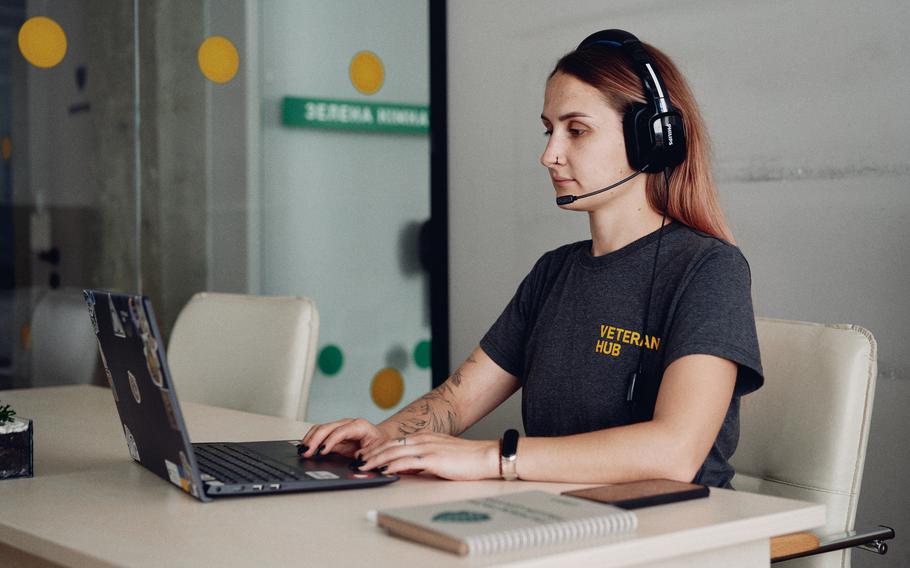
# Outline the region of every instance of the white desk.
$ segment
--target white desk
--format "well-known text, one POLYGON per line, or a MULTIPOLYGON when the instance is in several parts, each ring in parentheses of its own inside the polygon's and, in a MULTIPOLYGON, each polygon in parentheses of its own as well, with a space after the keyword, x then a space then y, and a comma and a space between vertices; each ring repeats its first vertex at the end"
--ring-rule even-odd
MULTIPOLYGON (((768 566, 768 537, 824 525, 824 506, 726 490, 713 490, 710 498, 638 510, 639 527, 634 534, 592 544, 541 548, 505 555, 465 558, 389 536, 366 520, 367 510, 508 493, 526 489, 540 489, 556 493, 585 485, 501 481, 453 482, 410 475, 393 484, 377 488, 220 499, 203 505, 130 460, 110 391, 100 387, 74 386, 27 390, 0 391, 0 397, 22 416, 35 420, 35 478, 0 481, 0 553, 0 565, 59 563, 68 566, 145 566, 156 567, 243 566, 432 566, 436 568, 510 564, 525 566, 573 565, 624 566, 768 566)), ((186 403, 183 409, 193 441, 244 441, 300 438, 308 426, 294 421, 186 403)))

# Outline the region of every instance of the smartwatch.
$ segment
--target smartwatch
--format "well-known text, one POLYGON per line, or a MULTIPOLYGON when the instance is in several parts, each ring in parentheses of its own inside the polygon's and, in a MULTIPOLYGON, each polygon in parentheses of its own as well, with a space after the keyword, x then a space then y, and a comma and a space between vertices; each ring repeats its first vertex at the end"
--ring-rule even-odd
POLYGON ((509 481, 519 479, 516 468, 517 460, 517 447, 519 436, 518 430, 510 429, 505 431, 500 441, 500 474, 503 479, 509 481))

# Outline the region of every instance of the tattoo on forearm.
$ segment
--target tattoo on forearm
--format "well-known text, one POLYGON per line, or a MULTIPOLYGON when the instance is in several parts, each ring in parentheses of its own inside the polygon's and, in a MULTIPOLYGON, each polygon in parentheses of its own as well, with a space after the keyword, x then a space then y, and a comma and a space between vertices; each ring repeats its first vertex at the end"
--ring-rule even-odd
POLYGON ((404 416, 398 422, 398 431, 403 437, 425 431, 455 435, 460 434, 457 414, 454 407, 455 391, 462 383, 464 379, 463 370, 466 365, 476 363, 474 357, 469 357, 465 364, 458 368, 447 381, 420 398, 401 411, 404 416))

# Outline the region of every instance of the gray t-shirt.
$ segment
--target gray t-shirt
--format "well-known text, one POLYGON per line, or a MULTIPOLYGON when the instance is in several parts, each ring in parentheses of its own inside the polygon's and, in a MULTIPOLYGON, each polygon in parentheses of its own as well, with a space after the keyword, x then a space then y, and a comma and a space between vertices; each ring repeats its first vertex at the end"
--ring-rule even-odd
POLYGON ((544 254, 521 284, 510 303, 479 344, 500 367, 522 380, 522 417, 527 436, 564 436, 651 420, 663 371, 675 360, 689 354, 711 354, 739 364, 734 395, 717 439, 693 481, 719 487, 730 487, 733 469, 728 462, 736 447, 739 435, 739 397, 761 387, 763 379, 751 298, 751 277, 748 263, 737 247, 674 221, 663 229, 647 332, 642 329, 659 230, 606 255, 592 257, 590 240, 567 245, 544 254), (643 373, 636 382, 633 403, 626 402, 630 375, 636 370, 640 348, 644 348, 643 373))

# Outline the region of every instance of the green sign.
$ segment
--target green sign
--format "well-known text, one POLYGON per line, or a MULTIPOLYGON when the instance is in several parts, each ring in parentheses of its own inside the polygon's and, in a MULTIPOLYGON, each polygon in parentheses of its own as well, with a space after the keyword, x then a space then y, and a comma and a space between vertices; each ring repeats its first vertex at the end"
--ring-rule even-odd
POLYGON ((294 97, 284 97, 282 101, 282 124, 290 126, 339 130, 374 131, 413 134, 424 134, 429 132, 429 107, 417 105, 386 103, 369 103, 365 102, 294 97))

